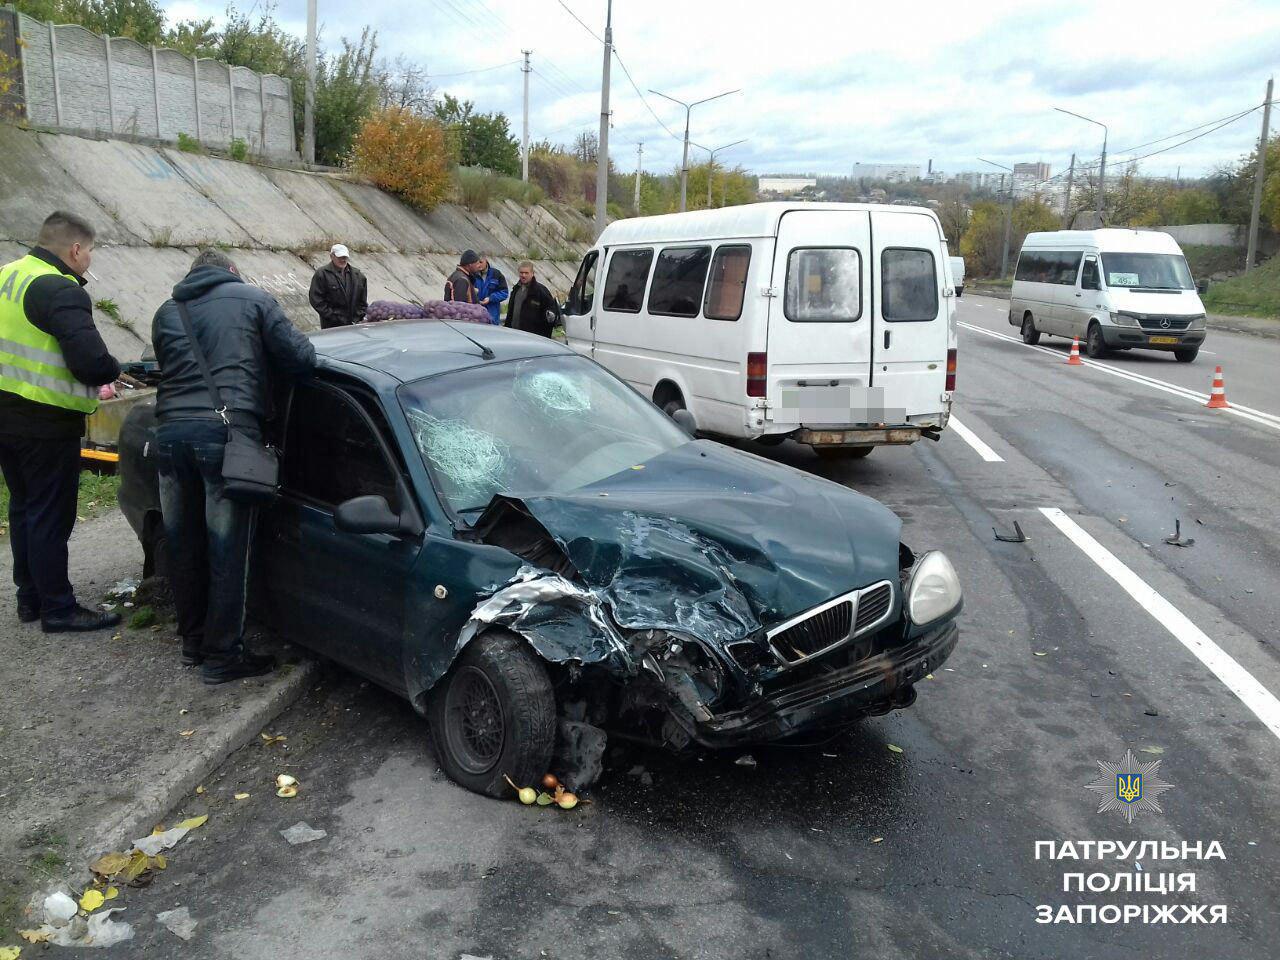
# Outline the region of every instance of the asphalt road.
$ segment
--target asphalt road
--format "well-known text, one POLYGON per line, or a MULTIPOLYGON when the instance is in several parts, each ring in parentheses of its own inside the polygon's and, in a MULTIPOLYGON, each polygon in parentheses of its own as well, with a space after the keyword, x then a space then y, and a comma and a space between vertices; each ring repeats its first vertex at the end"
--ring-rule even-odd
POLYGON ((1280 617, 1280 422, 1205 410, 1186 390, 1207 393, 1213 362, 1227 367, 1229 399, 1280 416, 1280 344, 1221 334, 1194 365, 1131 353, 1100 366, 1069 367, 1057 342, 1038 352, 1011 340, 1002 302, 973 296, 962 300, 957 418, 980 442, 975 448, 953 429, 939 442, 877 451, 865 461, 821 464, 807 449, 787 445, 764 453, 878 496, 904 517, 907 543, 949 552, 967 589, 961 642, 948 665, 923 684, 916 704, 820 747, 755 749, 750 767, 730 756, 688 760, 630 747, 616 754, 590 805, 568 814, 479 799, 444 781, 426 747, 423 723, 398 700, 335 670, 276 726, 289 741, 245 748, 177 815, 209 810, 213 818, 173 853, 170 867, 150 890, 128 892, 126 907, 139 932, 130 956, 249 959, 285 956, 381 957, 750 958, 776 957, 1261 958, 1274 956, 1279 927, 1280 667, 1275 626, 1280 617), (1126 823, 1083 786, 1130 749, 1171 784, 1156 812, 1126 823), (1227 923, 1036 923, 1038 905, 1226 905, 1227 923), (1037 860, 1039 841, 1098 840, 1220 843, 1225 859, 1037 860), (1064 892, 1064 872, 1107 874, 1195 872, 1195 892, 1064 892), (149 917, 182 904, 202 923, 192 942, 183 944, 149 917), (327 839, 292 848, 277 833, 300 819, 329 832, 327 839), (285 770, 303 781, 298 799, 277 800, 269 781, 285 770), (992 528, 1011 533, 1016 520, 1029 540, 997 543, 992 528), (1193 547, 1165 545, 1177 519, 1193 547), (1109 372, 1109 368, 1160 380, 1154 384, 1109 372))

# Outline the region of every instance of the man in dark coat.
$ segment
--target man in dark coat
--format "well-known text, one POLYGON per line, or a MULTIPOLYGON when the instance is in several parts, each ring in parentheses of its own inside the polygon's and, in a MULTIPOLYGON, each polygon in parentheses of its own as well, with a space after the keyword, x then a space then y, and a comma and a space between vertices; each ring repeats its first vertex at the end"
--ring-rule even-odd
POLYGON ((308 376, 315 367, 315 347, 289 321, 274 298, 258 287, 243 282, 234 262, 216 250, 205 250, 197 256, 187 276, 173 288, 173 298, 161 305, 153 321, 152 342, 163 376, 157 392, 155 448, 162 512, 169 549, 169 579, 174 594, 184 665, 201 665, 206 685, 266 674, 275 667, 273 657, 252 655, 244 645, 246 575, 255 507, 223 496, 222 462, 230 423, 246 435, 263 438, 274 378, 308 376), (180 304, 186 307, 195 340, 203 351, 223 407, 218 411, 185 330, 180 304))
POLYGON ((534 277, 534 264, 527 260, 521 262, 518 267, 519 280, 508 301, 507 326, 551 338, 554 325, 561 320, 561 307, 549 290, 534 277))
POLYGON ((341 243, 333 245, 330 251, 330 262, 316 270, 312 279, 309 292, 309 302, 319 315, 322 329, 363 322, 367 309, 367 281, 363 273, 349 263, 349 249, 341 243))
POLYGON ((443 300, 471 303, 476 303, 475 290, 472 283, 472 277, 480 263, 480 258, 474 250, 465 250, 461 257, 458 265, 446 281, 443 300))
POLYGON ((23 622, 41 621, 44 632, 97 630, 117 625, 121 616, 79 606, 68 576, 68 542, 76 520, 81 444, 87 416, 98 407, 99 387, 114 382, 121 370, 94 326, 90 296, 83 290, 96 236, 91 225, 74 214, 58 211, 44 220, 36 244, 27 255, 0 267, 0 445, 0 465, 10 496, 8 523, 19 619, 23 622))

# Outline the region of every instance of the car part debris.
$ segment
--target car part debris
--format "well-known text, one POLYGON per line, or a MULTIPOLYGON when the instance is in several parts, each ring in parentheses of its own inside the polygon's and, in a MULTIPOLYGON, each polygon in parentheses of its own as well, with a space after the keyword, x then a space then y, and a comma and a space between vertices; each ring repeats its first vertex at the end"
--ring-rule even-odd
POLYGON ((156 914, 156 920, 181 939, 188 941, 192 939, 198 922, 190 916, 189 909, 185 906, 156 914))
POLYGON ((326 830, 313 828, 303 821, 300 821, 294 825, 284 830, 279 831, 281 836, 292 845, 298 845, 311 842, 325 838, 327 834, 326 830))
POLYGON ((1180 520, 1175 517, 1175 534, 1164 538, 1163 543, 1181 547, 1191 547, 1195 542, 1195 538, 1182 538, 1180 528, 1180 520))
POLYGON ((553 792, 560 786, 575 790, 585 789, 596 783, 604 771, 604 755, 608 740, 607 734, 602 728, 588 723, 561 719, 558 723, 556 744, 552 761, 553 768, 559 771, 561 775, 559 779, 549 773, 542 783, 543 789, 553 792))
POLYGON ((742 755, 735 761, 735 765, 751 768, 757 767, 757 762, 753 756, 749 754, 742 755))
POLYGON ((1016 543, 1026 542, 1028 538, 1025 535, 1018 521, 1014 520, 1013 525, 1015 532, 1013 536, 1001 534, 997 528, 993 526, 993 533, 996 540, 1001 542, 1016 543))

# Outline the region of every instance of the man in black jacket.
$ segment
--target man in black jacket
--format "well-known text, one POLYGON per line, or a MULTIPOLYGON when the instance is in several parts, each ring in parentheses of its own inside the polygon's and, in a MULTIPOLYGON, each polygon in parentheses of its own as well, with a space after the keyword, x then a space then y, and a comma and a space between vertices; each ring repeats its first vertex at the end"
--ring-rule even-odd
POLYGON ((452 274, 447 278, 444 290, 444 300, 471 303, 476 302, 475 292, 472 282, 472 277, 480 262, 479 256, 472 250, 467 250, 461 255, 459 263, 452 274))
POLYGON ((0 268, 0 467, 10 494, 9 536, 13 553, 18 615, 22 622, 41 620, 44 632, 85 631, 115 626, 121 617, 80 607, 68 578, 68 541, 76 519, 81 440, 87 415, 97 408, 99 387, 117 379, 121 368, 103 342, 93 322, 91 300, 83 288, 94 244, 94 228, 76 215, 59 211, 45 219, 35 247, 25 256, 0 268))
POLYGON ((223 496, 222 459, 229 431, 208 389, 183 325, 179 304, 186 305, 195 338, 204 352, 229 422, 250 436, 263 437, 275 376, 304 377, 315 369, 315 348, 290 322, 272 296, 242 281, 234 262, 218 251, 206 250, 197 256, 188 275, 173 289, 173 298, 160 307, 153 322, 153 344, 162 375, 156 402, 156 454, 161 500, 184 665, 202 665, 204 683, 213 684, 264 674, 274 668, 274 658, 249 653, 244 646, 246 575, 255 508, 223 496))
POLYGON ((561 320, 561 307, 549 290, 535 278, 533 262, 525 260, 518 265, 519 280, 508 301, 507 326, 551 338, 554 324, 561 320))
POLYGON ((322 329, 363 322, 367 309, 367 281, 363 273, 349 263, 349 249, 341 243, 333 245, 330 251, 330 262, 315 271, 309 288, 309 302, 319 315, 322 329))

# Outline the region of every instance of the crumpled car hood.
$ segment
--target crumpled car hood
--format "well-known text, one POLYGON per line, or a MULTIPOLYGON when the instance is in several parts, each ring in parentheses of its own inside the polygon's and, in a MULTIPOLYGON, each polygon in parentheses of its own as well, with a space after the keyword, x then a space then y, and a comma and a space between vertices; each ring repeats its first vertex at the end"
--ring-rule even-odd
MULTIPOLYGON (((830 482, 709 441, 692 442, 635 467, 565 495, 500 498, 488 510, 519 503, 556 541, 585 585, 606 604, 615 623, 628 630, 660 629, 684 633, 722 646, 747 637, 836 596, 880 580, 898 581, 900 519, 877 501, 830 482)), ((596 648, 602 656, 610 645, 601 643, 596 648)))

